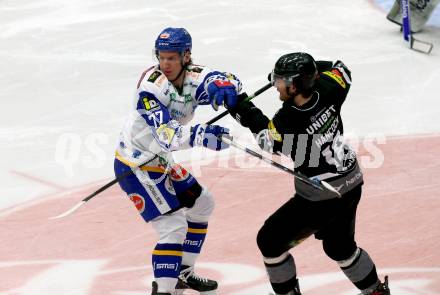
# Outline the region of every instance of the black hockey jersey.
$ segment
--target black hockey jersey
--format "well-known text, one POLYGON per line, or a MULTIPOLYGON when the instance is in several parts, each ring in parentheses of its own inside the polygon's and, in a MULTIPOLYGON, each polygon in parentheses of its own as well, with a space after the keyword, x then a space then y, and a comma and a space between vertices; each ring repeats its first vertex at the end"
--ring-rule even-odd
MULTIPOLYGON (((263 113, 250 102, 242 105, 234 112, 242 125, 249 128, 255 135, 266 130, 273 142, 273 152, 281 152, 286 155, 290 155, 295 163, 295 169, 310 178, 314 179, 325 180, 334 187, 342 194, 363 183, 362 174, 358 165, 354 151, 343 141, 343 125, 340 114, 341 109, 351 85, 351 73, 343 63, 339 61, 333 65, 329 62, 317 62, 319 74, 310 100, 300 107, 294 104, 293 100, 286 101, 270 121, 263 113)), ((296 192, 309 199, 316 200, 321 200, 335 197, 318 190, 300 181, 295 181, 296 192)))

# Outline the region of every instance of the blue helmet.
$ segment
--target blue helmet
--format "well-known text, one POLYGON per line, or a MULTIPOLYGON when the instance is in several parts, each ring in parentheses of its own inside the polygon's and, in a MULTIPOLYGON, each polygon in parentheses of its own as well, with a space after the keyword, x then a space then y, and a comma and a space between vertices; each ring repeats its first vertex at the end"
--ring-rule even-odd
POLYGON ((157 57, 159 51, 178 52, 182 54, 187 51, 191 52, 192 46, 192 39, 190 35, 185 28, 174 28, 170 27, 165 29, 160 33, 155 42, 155 53, 157 57))

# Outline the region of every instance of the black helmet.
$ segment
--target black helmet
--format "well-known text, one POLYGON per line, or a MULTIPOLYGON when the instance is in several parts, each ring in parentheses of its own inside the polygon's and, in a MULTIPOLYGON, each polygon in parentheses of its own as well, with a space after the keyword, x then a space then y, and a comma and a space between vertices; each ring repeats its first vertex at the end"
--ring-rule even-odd
POLYGON ((274 83, 276 78, 280 78, 286 81, 290 85, 294 82, 299 91, 303 91, 312 88, 315 82, 318 73, 316 64, 314 58, 310 55, 306 53, 302 52, 294 52, 296 53, 291 53, 281 56, 276 63, 271 76, 271 82, 274 83))

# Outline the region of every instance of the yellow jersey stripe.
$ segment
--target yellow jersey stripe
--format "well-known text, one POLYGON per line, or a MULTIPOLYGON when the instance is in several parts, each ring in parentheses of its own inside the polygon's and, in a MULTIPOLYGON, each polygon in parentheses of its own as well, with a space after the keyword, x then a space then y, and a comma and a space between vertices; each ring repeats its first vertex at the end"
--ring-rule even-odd
POLYGON ((131 167, 135 167, 138 166, 136 163, 132 162, 129 161, 124 158, 120 155, 118 151, 115 152, 115 157, 120 161, 126 165, 131 167))
POLYGON ((202 229, 188 228, 187 232, 188 231, 190 233, 205 234, 207 233, 207 229, 202 229))
POLYGON ((152 254, 154 255, 171 256, 182 256, 182 251, 168 250, 153 250, 152 254))
POLYGON ((346 87, 346 85, 342 77, 330 71, 326 71, 322 73, 330 77, 336 81, 341 87, 345 89, 346 87))
MULTIPOLYGON (((138 164, 127 160, 120 155, 118 151, 115 152, 115 157, 120 161, 126 165, 130 167, 134 168, 138 167, 138 164)), ((143 171, 145 171, 158 172, 163 173, 167 171, 163 168, 155 166, 143 166, 139 168, 143 171)))

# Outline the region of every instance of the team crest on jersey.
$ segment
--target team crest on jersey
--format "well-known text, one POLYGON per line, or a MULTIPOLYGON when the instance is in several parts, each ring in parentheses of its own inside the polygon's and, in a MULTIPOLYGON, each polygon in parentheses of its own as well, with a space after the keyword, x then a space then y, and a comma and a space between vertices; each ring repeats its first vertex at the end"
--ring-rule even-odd
POLYGON ((336 81, 339 85, 345 89, 346 87, 346 85, 343 79, 341 74, 338 70, 334 69, 331 70, 333 71, 326 71, 322 73, 330 77, 336 81))
POLYGON ((172 128, 169 128, 166 124, 162 124, 159 128, 157 128, 156 132, 158 136, 160 141, 163 142, 167 144, 171 144, 172 141, 176 131, 172 128))
POLYGON ((148 81, 153 83, 163 74, 159 71, 155 71, 149 76, 148 81))
POLYGON ((130 199, 133 203, 138 211, 142 214, 144 212, 145 208, 145 199, 141 196, 135 193, 128 195, 130 199))

